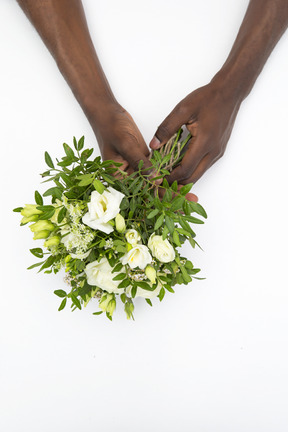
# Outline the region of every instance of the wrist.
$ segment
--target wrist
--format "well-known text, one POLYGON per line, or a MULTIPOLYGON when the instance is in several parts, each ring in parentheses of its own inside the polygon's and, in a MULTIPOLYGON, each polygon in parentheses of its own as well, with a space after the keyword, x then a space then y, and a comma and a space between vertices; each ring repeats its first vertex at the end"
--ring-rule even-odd
POLYGON ((226 100, 240 105, 250 92, 252 88, 252 83, 251 85, 248 77, 232 68, 224 66, 224 67, 220 69, 218 73, 212 78, 211 83, 216 89, 221 92, 222 97, 226 100))

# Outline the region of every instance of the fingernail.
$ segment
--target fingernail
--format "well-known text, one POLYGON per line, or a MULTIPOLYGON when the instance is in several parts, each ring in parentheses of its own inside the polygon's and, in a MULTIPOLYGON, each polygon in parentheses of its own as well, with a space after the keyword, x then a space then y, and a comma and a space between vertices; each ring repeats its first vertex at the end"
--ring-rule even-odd
POLYGON ((154 136, 150 143, 150 148, 154 149, 158 149, 160 146, 160 140, 155 136, 154 136))
POLYGON ((156 185, 160 185, 163 181, 163 179, 161 178, 154 180, 154 177, 160 176, 158 175, 160 174, 152 170, 150 174, 151 179, 156 185))

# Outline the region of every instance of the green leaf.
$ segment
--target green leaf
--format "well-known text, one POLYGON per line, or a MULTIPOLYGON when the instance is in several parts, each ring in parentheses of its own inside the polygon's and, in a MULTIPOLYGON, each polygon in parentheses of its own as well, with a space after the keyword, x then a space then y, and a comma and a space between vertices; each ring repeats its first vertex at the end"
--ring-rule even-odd
POLYGON ((40 193, 36 190, 35 193, 35 200, 36 204, 41 205, 43 205, 43 199, 40 193))
POLYGON ((185 197, 181 196, 178 196, 178 197, 174 199, 170 208, 170 212, 171 211, 173 212, 178 210, 181 209, 185 200, 185 197))
POLYGON ((150 219, 156 216, 159 212, 159 210, 157 209, 155 209, 151 211, 147 216, 148 219, 150 219))
POLYGON ((175 292, 171 286, 167 284, 164 285, 164 286, 166 290, 172 293, 176 293, 175 292))
POLYGON ((163 300, 165 293, 165 289, 162 287, 160 291, 158 296, 161 302, 163 300))
POLYGON ((171 187, 172 191, 177 192, 178 186, 178 184, 176 180, 172 183, 171 187))
POLYGON ((180 266, 180 269, 185 283, 188 283, 192 281, 192 279, 189 275, 186 269, 184 268, 186 267, 180 266))
POLYGON ((166 239, 169 232, 169 230, 166 224, 163 229, 162 236, 163 240, 164 240, 166 239))
POLYGON ((29 270, 37 267, 42 265, 45 261, 43 262, 44 261, 40 262, 39 262, 32 265, 27 268, 27 270, 29 270))
POLYGON ((100 315, 104 312, 102 311, 97 311, 99 312, 94 312, 93 315, 100 315))
POLYGON ((57 219, 58 223, 61 223, 65 217, 66 213, 66 211, 67 211, 65 207, 61 207, 63 208, 59 211, 57 219))
POLYGON ((173 240, 176 245, 180 247, 181 246, 181 242, 180 241, 179 236, 176 230, 174 230, 173 233, 172 238, 173 236, 173 240))
POLYGON ((154 224, 154 229, 155 231, 163 224, 164 220, 164 214, 162 213, 157 219, 155 225, 154 224))
POLYGON ((148 304, 152 307, 153 306, 151 300, 146 298, 147 299, 145 299, 148 304))
POLYGON ((43 258, 43 250, 40 248, 32 248, 34 249, 30 249, 30 252, 35 256, 38 258, 43 258))
POLYGON ((66 167, 71 165, 74 161, 75 160, 67 157, 65 158, 61 158, 64 159, 56 164, 61 167, 66 167))
POLYGON ((173 234, 174 230, 174 222, 167 214, 165 217, 165 222, 170 233, 171 234, 173 234))
POLYGON ((152 285, 152 288, 148 283, 144 282, 137 281, 137 286, 138 286, 143 289, 149 291, 154 291, 155 289, 155 287, 154 289, 152 285))
POLYGON ((60 311, 64 309, 66 305, 67 301, 67 298, 64 298, 61 303, 58 309, 58 311, 60 311))
POLYGON ((22 212, 20 211, 24 208, 22 207, 16 207, 18 208, 14 208, 13 211, 14 212, 22 212))
POLYGON ((73 303, 77 308, 81 310, 82 309, 81 304, 79 300, 75 295, 75 294, 72 293, 71 295, 71 299, 73 303))
POLYGON ((67 293, 63 290, 59 289, 61 290, 56 290, 55 289, 54 294, 61 298, 66 297, 67 295, 67 293))
POLYGON ((75 156, 75 155, 72 149, 68 144, 64 143, 63 144, 64 150, 67 156, 67 157, 72 158, 76 157, 75 156))
POLYGON ((185 196, 191 189, 193 185, 193 183, 188 183, 190 184, 187 184, 180 189, 180 194, 183 196, 185 196))
POLYGON ((48 197, 46 196, 52 195, 52 196, 61 200, 63 192, 63 188, 62 190, 58 187, 52 187, 43 193, 43 196, 48 197))
POLYGON ((114 277, 113 280, 116 281, 125 279, 127 275, 125 274, 127 273, 120 273, 114 277))
POLYGON ((79 139, 77 147, 79 152, 80 151, 82 150, 84 146, 84 143, 85 137, 83 136, 79 139))
POLYGON ((131 283, 130 279, 124 279, 118 286, 118 288, 124 288, 128 287, 131 283))
POLYGON ((137 287, 135 284, 132 288, 131 293, 132 298, 135 298, 137 291, 137 287))
POLYGON ((46 163, 49 167, 54 169, 54 165, 52 160, 48 152, 46 150, 45 153, 45 161, 46 163))
POLYGON ((93 182, 93 185, 96 191, 100 194, 104 193, 105 187, 101 181, 97 179, 96 178, 93 182))
POLYGON ((93 176, 92 174, 88 176, 87 177, 82 179, 78 184, 78 186, 83 187, 90 185, 93 181, 93 176))
POLYGON ((204 221, 201 220, 197 218, 190 216, 187 215, 186 218, 186 220, 190 222, 190 223, 199 224, 204 224, 204 221))
POLYGON ((207 218, 207 214, 204 208, 198 203, 196 203, 192 201, 191 202, 190 200, 189 205, 193 211, 197 213, 205 218, 207 218))

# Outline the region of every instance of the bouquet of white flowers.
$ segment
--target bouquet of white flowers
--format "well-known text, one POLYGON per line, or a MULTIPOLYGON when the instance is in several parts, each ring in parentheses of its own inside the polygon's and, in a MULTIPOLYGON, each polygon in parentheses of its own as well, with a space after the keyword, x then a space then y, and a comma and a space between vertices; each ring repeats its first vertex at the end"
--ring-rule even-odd
POLYGON ((178 250, 187 239, 194 249, 197 244, 190 223, 198 224, 204 222, 190 214, 196 213, 206 218, 206 212, 200 204, 187 200, 186 196, 193 184, 184 185, 180 190, 176 181, 170 186, 165 178, 173 167, 179 163, 182 157, 182 151, 190 136, 181 142, 181 128, 163 149, 153 152, 150 158, 154 174, 153 179, 148 171, 143 169, 141 160, 137 171, 130 175, 121 170, 121 164, 110 160, 102 161, 100 156, 90 161, 93 149, 84 149, 84 136, 78 141, 74 138, 73 142, 75 151, 64 142, 65 155, 57 164, 57 169, 49 154, 45 151, 45 161, 49 168, 41 176, 56 184, 44 193, 35 192, 35 204, 28 204, 13 210, 22 214, 21 226, 31 223, 30 228, 34 235, 33 239, 44 239, 45 250, 39 247, 29 250, 33 255, 43 260, 29 267, 31 269, 39 266, 45 273, 57 273, 61 268, 65 269, 69 290, 59 289, 53 292, 62 299, 59 310, 63 309, 69 299, 73 310, 80 309, 93 299, 97 299, 100 310, 95 315, 105 312, 107 317, 111 319, 116 306, 116 296, 120 295, 128 319, 133 318, 134 305, 132 300, 138 296, 145 298, 147 303, 152 306, 151 298, 158 297, 161 302, 166 291, 174 292, 172 287, 177 284, 188 284, 200 270, 195 267, 189 259, 180 255, 178 250), (51 197, 51 202, 45 205, 42 197, 51 197), (155 182, 160 179, 163 183, 155 182))

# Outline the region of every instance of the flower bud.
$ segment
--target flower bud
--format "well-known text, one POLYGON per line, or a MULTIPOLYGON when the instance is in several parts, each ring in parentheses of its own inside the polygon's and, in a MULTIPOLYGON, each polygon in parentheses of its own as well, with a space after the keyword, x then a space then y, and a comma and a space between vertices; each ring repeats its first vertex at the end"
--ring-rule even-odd
POLYGON ((30 204, 26 204, 24 208, 21 211, 21 215, 27 217, 29 217, 36 214, 40 214, 43 212, 35 208, 38 206, 36 205, 30 204))
POLYGON ((107 309, 106 307, 106 312, 108 312, 110 316, 112 316, 114 311, 116 307, 116 302, 114 298, 108 303, 107 309))
POLYGON ((68 263, 72 258, 70 254, 65 257, 65 262, 68 263))
POLYGON ((33 222, 38 220, 38 215, 32 215, 28 217, 25 216, 22 218, 20 224, 21 222, 21 225, 27 224, 28 222, 32 222, 33 220, 33 222))
POLYGON ((147 265, 145 269, 145 273, 147 277, 151 282, 153 284, 157 283, 156 282, 156 272, 155 268, 149 265, 147 265))
POLYGON ((100 309, 101 309, 105 312, 107 309, 107 307, 109 303, 113 298, 113 295, 111 294, 106 294, 102 295, 102 296, 99 302, 99 304, 100 309))
POLYGON ((131 316, 133 319, 134 304, 131 302, 126 302, 124 307, 127 317, 127 319, 131 320, 131 316))
POLYGON ((50 231, 46 230, 43 230, 35 232, 33 239, 34 240, 40 239, 44 239, 48 237, 49 237, 50 233, 50 231))
POLYGON ((123 217, 119 212, 116 216, 115 220, 116 226, 116 230, 120 233, 124 233, 126 229, 125 219, 123 217))
POLYGON ((36 222, 30 226, 31 231, 34 232, 45 230, 52 231, 54 230, 54 226, 50 221, 46 220, 41 220, 37 222, 36 222))
POLYGON ((60 237, 58 236, 53 236, 51 237, 44 242, 44 246, 48 248, 49 247, 58 246, 60 242, 60 237))

